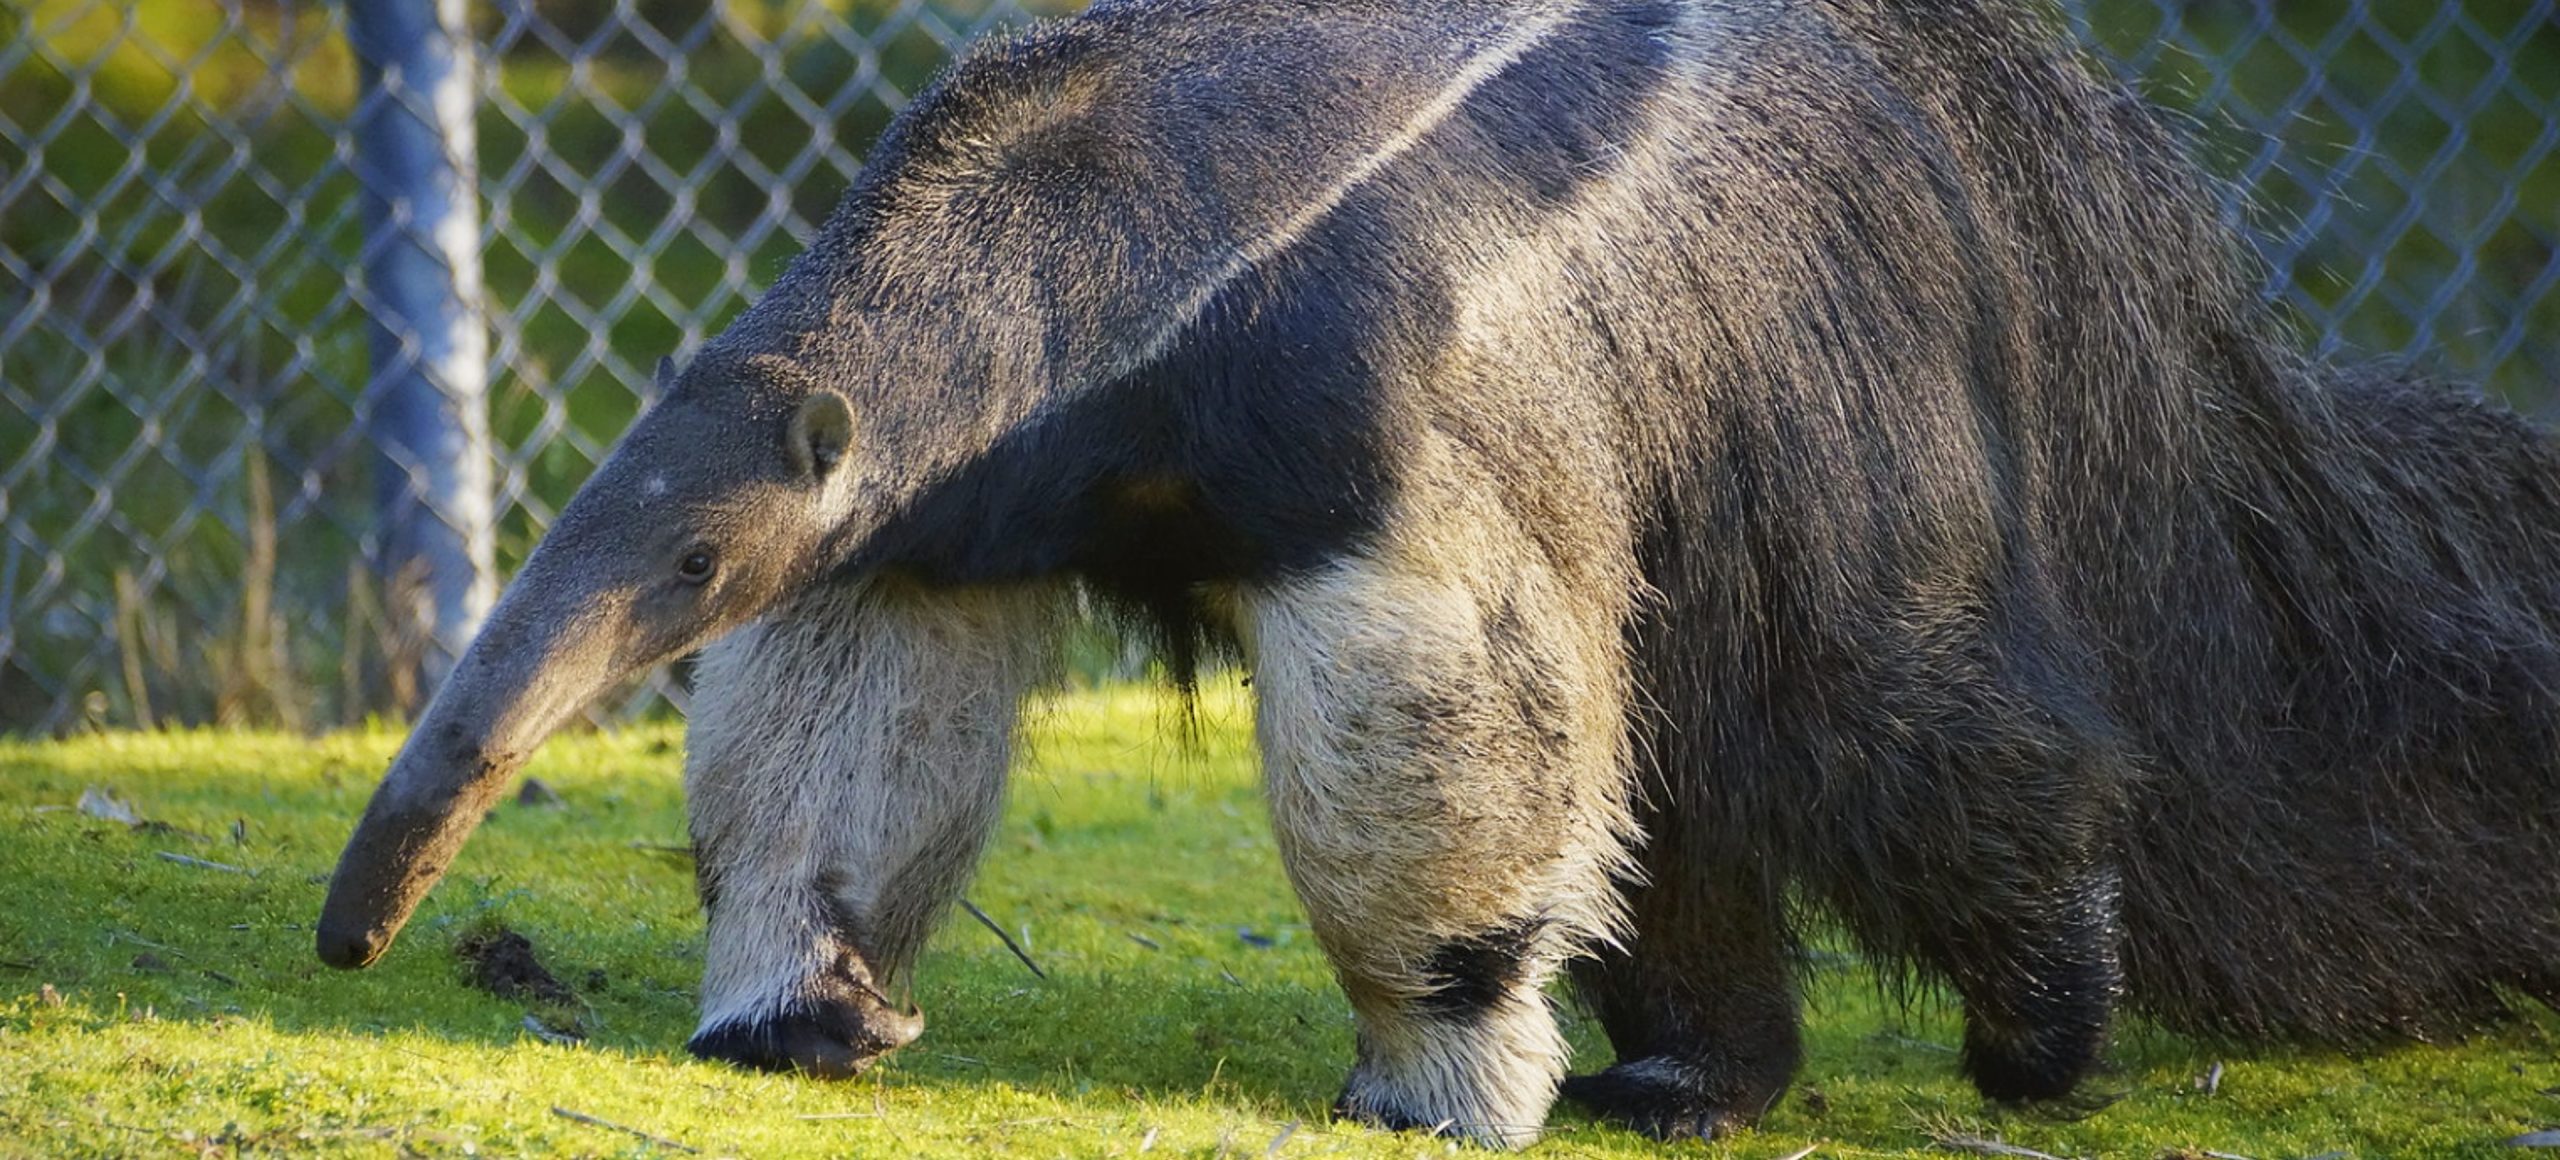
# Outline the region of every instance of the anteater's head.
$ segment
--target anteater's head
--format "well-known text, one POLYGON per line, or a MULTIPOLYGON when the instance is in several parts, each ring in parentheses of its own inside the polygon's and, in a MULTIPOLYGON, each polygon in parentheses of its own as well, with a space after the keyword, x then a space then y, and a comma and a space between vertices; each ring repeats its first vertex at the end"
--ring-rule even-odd
MULTIPOLYGON (((1167 409, 1156 389, 1102 390, 1160 355, 1201 310, 1190 287, 1227 274, 1235 242, 1169 192, 1193 188, 1181 167, 1165 160, 1142 94, 1157 39, 1069 23, 975 51, 907 109, 870 151, 865 169, 808 250, 691 362, 561 513, 431 703, 369 806, 338 868, 318 930, 319 954, 335 966, 362 967, 379 956, 512 775, 552 729, 616 683, 761 615, 820 580, 894 569, 952 585, 1054 573, 1077 526, 1058 510, 1095 479, 1171 476, 1167 464, 1135 459, 1167 409)), ((1280 221, 1280 208, 1228 198, 1216 211, 1280 221)), ((1296 72, 1272 73, 1273 93, 1296 92, 1296 72)), ((1304 165, 1266 162, 1293 177, 1304 165)))
POLYGON ((817 384, 783 360, 750 357, 700 360, 678 384, 661 368, 663 395, 564 509, 427 708, 370 803, 338 866, 317 930, 317 953, 334 967, 363 968, 380 956, 526 758, 555 728, 614 685, 765 611, 830 567, 862 474, 854 465, 857 417, 843 395, 817 384))

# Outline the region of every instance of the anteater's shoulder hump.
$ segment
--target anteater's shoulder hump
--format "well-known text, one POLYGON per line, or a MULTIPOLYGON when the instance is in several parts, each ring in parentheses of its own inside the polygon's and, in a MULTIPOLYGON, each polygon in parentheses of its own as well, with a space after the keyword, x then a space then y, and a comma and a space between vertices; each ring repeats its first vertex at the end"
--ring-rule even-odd
POLYGON ((1681 112, 1678 102, 1647 103, 1673 76, 1723 72, 1710 58, 1739 31, 1805 20, 1802 8, 1769 0, 1487 0, 1426 4, 1341 0, 1171 0, 1101 5, 1077 18, 1045 22, 985 41, 967 53, 906 111, 873 155, 872 174, 882 184, 940 189, 1015 176, 1042 182, 1064 164, 1086 186, 1148 172, 1145 192, 1161 200, 1216 201, 1249 218, 1257 198, 1289 206, 1389 157, 1587 132, 1595 119, 1630 125, 1681 112))

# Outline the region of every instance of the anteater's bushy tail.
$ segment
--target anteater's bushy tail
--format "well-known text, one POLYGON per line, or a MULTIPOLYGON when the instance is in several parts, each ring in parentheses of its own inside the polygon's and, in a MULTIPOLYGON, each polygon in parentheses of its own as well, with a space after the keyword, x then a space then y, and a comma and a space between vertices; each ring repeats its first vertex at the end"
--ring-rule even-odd
POLYGON ((2257 695, 2197 705, 2214 725, 2154 722, 2162 765, 2135 796, 2125 855, 2126 972, 2134 1004, 2174 1028, 2217 1035, 2344 1042, 2464 1031, 2504 1012, 2503 988, 2560 1001, 2560 452, 2549 435, 2494 403, 2385 369, 2319 371, 2262 350, 2232 362, 2230 410, 2213 416, 2221 455, 2213 468, 2231 572, 2246 592, 2209 671, 2248 682, 2257 695))
POLYGON ((2070 62, 2048 30, 2000 19, 2011 6, 1950 0, 1943 5, 1842 3, 1874 35, 1907 48, 1888 57, 1970 167, 1990 173, 1977 198, 2017 238, 2030 370, 2004 398, 2027 471, 2017 487, 2068 618, 2104 676, 2099 694, 2133 774, 2118 835, 2126 981, 2132 1004, 2177 1029, 2238 1037, 2347 1042, 2464 1030, 2504 1011, 2501 989, 2560 999, 2560 449, 2549 434, 2481 396, 2383 367, 2340 369, 2308 361, 2259 293, 2254 266, 2178 138, 2143 103, 2070 62))

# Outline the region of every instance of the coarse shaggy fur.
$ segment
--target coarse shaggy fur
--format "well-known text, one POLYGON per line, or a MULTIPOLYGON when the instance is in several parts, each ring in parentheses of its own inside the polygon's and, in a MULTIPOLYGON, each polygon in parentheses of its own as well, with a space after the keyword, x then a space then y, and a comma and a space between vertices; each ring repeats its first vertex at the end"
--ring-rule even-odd
POLYGON ((1251 664, 1282 854, 1360 1021, 1347 1114, 1511 1144, 1534 1137, 1563 1065, 1540 983, 1570 969, 1620 1058, 1565 1093, 1662 1135, 1715 1131, 1759 1114, 1796 1067, 1802 910, 1827 913, 1885 963, 1949 983, 1966 1005, 1964 1068, 1995 1099, 2065 1097, 2094 1062, 2120 999, 2176 1029, 2236 1039, 2350 1043, 2461 1032, 2500 1015, 2502 989, 2560 996, 2560 462, 2547 435, 2473 393, 2301 356, 2177 140, 2141 102, 2091 74, 2038 13, 1976 0, 1130 0, 975 49, 897 120, 810 251, 686 369, 536 553, 520 605, 567 624, 600 560, 709 542, 748 572, 681 613, 633 613, 623 668, 762 617, 718 646, 704 679, 764 675, 706 701, 691 762, 716 965, 698 1050, 755 1064, 848 1071, 916 1030, 872 985, 900 977, 994 814, 1012 709, 1072 580, 1155 626, 1181 674, 1219 639, 1251 664), (653 526, 706 529, 617 547, 645 481, 653 526))

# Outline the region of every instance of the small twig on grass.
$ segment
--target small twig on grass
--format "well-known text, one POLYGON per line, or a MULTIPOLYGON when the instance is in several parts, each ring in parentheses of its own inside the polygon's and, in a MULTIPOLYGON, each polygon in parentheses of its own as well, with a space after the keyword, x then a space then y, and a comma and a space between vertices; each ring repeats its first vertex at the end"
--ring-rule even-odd
POLYGON ((638 1129, 554 1105, 550 1110, 556 1116, 585 1124, 628 1134, 661 1146, 672 1148, 691 1154, 698 1154, 700 1149, 638 1129))
POLYGON ((1820 1145, 1818 1142, 1814 1144, 1809 1144, 1798 1150, 1785 1156, 1780 1160, 1804 1160, 1813 1155, 1820 1145))
POLYGON ((167 851, 157 851, 157 856, 163 860, 182 865, 198 868, 251 876, 253 871, 240 867, 167 851))
POLYGON ((181 957, 190 957, 177 948, 142 937, 129 931, 118 929, 111 929, 106 932, 111 943, 119 940, 181 957))
POLYGON ((1286 1124, 1268 1146, 1263 1154, 1266 1159, 1277 1155, 1287 1142, 1296 1132, 1300 1126, 1300 1121, 1292 1120, 1286 1124))
POLYGON ((1046 973, 1006 931, 985 912, 971 901, 963 897, 961 904, 975 919, 996 935, 1010 952, 1039 979, 1045 981, 1049 978, 1046 973))

